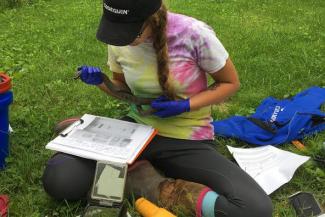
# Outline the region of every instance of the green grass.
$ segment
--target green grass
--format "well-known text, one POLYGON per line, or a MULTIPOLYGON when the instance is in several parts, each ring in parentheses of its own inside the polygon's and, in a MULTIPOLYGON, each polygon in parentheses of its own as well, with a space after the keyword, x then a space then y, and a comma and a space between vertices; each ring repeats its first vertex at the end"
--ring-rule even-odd
MULTIPOLYGON (((14 132, 11 136, 11 151, 6 170, 0 172, 0 193, 10 195, 10 216, 26 216, 31 217, 46 216, 77 216, 83 208, 81 203, 55 202, 44 193, 40 179, 46 161, 53 153, 43 147, 53 138, 52 129, 56 121, 71 116, 87 113, 117 118, 127 114, 128 104, 107 97, 97 89, 72 79, 75 68, 80 65, 86 64, 99 66, 106 71, 106 46, 95 39, 95 34, 101 12, 100 1, 80 1, 51 0, 0 12, 0 70, 7 71, 13 79, 15 101, 11 107, 10 120, 14 132)), ((250 115, 263 98, 271 95, 280 98, 294 94, 311 86, 325 86, 325 63, 324 59, 325 49, 325 1, 321 0, 252 0, 248 1, 242 0, 205 0, 170 0, 169 5, 172 11, 186 14, 201 19, 213 27, 230 54, 238 70, 241 80, 241 90, 230 100, 223 105, 214 107, 214 117, 220 119, 236 114, 250 115)), ((285 217, 295 216, 293 210, 288 203, 288 196, 298 191, 312 192, 321 204, 325 207, 325 175, 323 170, 311 161, 299 168, 291 181, 271 195, 275 207, 274 216, 285 217)), ((304 142, 309 149, 305 152, 300 152, 287 143, 280 148, 302 154, 309 155, 320 151, 325 140, 325 133, 321 133, 316 136, 306 138, 304 142)), ((229 157, 224 145, 246 146, 245 143, 217 138, 218 149, 229 157)))
POLYGON ((1 0, 0 3, 0 11, 7 9, 10 9, 24 6, 25 5, 29 5, 34 3, 38 0, 1 0))

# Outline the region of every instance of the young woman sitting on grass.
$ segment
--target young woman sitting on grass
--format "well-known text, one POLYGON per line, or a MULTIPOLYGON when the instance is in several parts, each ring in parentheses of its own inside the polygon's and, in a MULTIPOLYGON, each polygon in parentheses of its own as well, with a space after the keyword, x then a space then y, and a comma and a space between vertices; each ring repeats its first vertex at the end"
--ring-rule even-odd
MULTIPOLYGON (((104 11, 97 34, 97 38, 108 45, 108 64, 113 74, 112 82, 117 86, 129 89, 136 97, 157 98, 150 105, 156 111, 151 115, 141 115, 133 105, 126 120, 151 125, 160 133, 155 137, 136 163, 129 171, 127 188, 136 196, 143 195, 149 199, 173 210, 177 207, 185 207, 189 211, 193 211, 197 216, 214 217, 272 217, 272 204, 270 199, 254 180, 236 165, 215 150, 214 133, 211 114, 211 106, 222 102, 239 90, 239 79, 234 66, 227 52, 210 27, 197 19, 167 11, 161 0, 104 0, 103 5, 104 11), (208 88, 208 76, 212 77, 215 83, 208 88), (155 169, 161 171, 168 179, 160 175, 155 169)), ((43 176, 44 189, 54 198, 74 200, 83 198, 89 192, 96 162, 60 153, 49 160, 43 176)), ((92 85, 96 85, 108 94, 113 94, 104 83, 101 70, 97 67, 83 66, 79 68, 82 82, 92 85)))

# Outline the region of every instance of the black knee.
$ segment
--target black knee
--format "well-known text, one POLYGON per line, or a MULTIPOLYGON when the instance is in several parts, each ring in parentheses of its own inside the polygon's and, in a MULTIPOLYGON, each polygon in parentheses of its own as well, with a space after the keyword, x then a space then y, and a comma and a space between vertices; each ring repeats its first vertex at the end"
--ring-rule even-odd
POLYGON ((256 202, 249 207, 249 212, 251 213, 250 217, 272 217, 273 207, 270 197, 265 194, 266 195, 260 195, 259 199, 254 201, 256 202))
POLYGON ((268 195, 266 195, 262 190, 252 189, 251 188, 251 192, 241 196, 237 197, 226 197, 220 194, 216 201, 215 206, 215 216, 222 217, 239 217, 237 216, 244 217, 272 217, 273 207, 272 202, 268 195))
POLYGON ((45 190, 49 195, 58 200, 66 199, 67 200, 77 200, 85 198, 91 187, 93 180, 96 165, 96 161, 89 160, 66 154, 62 153, 57 153, 48 161, 42 178, 43 186, 45 190))

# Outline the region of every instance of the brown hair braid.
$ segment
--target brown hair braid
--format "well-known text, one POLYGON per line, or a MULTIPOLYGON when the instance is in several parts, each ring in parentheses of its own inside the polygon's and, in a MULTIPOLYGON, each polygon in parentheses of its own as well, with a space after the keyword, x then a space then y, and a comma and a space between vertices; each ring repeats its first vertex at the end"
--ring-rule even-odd
POLYGON ((147 20, 147 24, 151 27, 152 30, 153 46, 156 52, 157 64, 158 75, 159 83, 162 89, 164 95, 170 97, 168 98, 175 99, 175 94, 168 80, 169 76, 169 59, 168 55, 167 36, 166 30, 167 22, 167 10, 166 5, 162 4, 161 8, 147 20))

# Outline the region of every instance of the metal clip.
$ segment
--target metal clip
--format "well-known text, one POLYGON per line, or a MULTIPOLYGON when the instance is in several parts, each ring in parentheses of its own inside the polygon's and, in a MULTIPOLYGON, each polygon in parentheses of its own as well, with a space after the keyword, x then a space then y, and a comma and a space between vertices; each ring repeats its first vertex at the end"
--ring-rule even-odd
POLYGON ((63 137, 65 137, 76 127, 83 124, 84 122, 84 120, 82 119, 80 119, 74 123, 69 127, 61 133, 59 135, 63 137))

